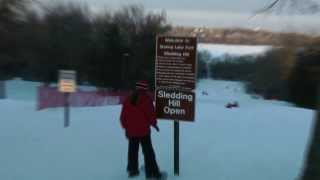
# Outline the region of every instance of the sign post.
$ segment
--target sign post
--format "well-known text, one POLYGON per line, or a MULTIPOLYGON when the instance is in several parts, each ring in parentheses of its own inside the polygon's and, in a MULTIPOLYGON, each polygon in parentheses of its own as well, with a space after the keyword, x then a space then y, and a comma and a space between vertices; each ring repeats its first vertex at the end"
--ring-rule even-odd
POLYGON ((69 99, 70 93, 64 93, 65 100, 65 104, 64 108, 65 106, 64 110, 65 108, 64 113, 64 127, 69 127, 70 121, 70 117, 69 119, 70 115, 69 104, 69 99))
POLYGON ((156 77, 155 83, 156 85, 156 106, 157 118, 174 120, 174 173, 178 177, 180 172, 179 155, 180 150, 179 139, 179 121, 184 121, 193 122, 195 114, 195 94, 193 91, 195 88, 196 77, 197 39, 194 37, 183 37, 157 36, 156 64, 155 71, 156 77))
POLYGON ((64 111, 64 126, 65 128, 69 127, 70 123, 70 103, 69 101, 70 97, 70 93, 76 92, 76 72, 72 70, 60 70, 59 73, 59 78, 58 87, 60 92, 64 93, 65 102, 64 111))
POLYGON ((179 132, 179 123, 178 121, 174 121, 174 174, 177 176, 179 176, 180 170, 179 161, 180 163, 179 156, 180 158, 179 154, 180 150, 179 152, 179 143, 180 145, 179 141, 180 137, 178 136, 180 135, 179 132))

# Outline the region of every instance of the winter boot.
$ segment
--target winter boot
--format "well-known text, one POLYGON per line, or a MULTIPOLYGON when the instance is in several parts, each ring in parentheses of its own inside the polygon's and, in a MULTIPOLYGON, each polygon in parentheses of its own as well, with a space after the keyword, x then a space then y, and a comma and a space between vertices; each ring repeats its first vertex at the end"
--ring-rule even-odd
POLYGON ((129 179, 130 178, 135 178, 133 177, 139 176, 139 171, 129 171, 128 174, 129 179))
POLYGON ((149 180, 166 180, 167 178, 167 173, 165 172, 160 172, 162 173, 150 175, 146 176, 146 179, 149 180))

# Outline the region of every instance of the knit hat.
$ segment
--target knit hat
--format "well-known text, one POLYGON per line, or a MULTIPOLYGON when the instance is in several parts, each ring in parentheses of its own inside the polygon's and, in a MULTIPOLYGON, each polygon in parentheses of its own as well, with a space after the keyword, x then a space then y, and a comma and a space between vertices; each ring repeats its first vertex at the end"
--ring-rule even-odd
POLYGON ((136 82, 136 89, 143 90, 147 90, 148 89, 148 85, 147 81, 143 80, 136 82))

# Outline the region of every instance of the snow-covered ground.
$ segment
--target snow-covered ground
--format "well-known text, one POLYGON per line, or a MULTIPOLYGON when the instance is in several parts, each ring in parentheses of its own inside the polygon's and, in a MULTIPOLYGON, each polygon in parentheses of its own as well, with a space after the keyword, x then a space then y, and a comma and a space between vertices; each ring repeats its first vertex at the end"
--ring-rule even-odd
POLYGON ((226 55, 236 56, 253 55, 257 55, 262 54, 271 49, 272 47, 273 46, 261 45, 233 45, 219 44, 199 43, 198 46, 198 50, 201 51, 208 51, 211 55, 213 57, 220 57, 226 55))
MULTIPOLYGON (((198 83, 197 90, 196 118, 194 123, 181 123, 180 129, 181 133, 180 142, 181 156, 180 163, 181 173, 180 177, 173 177, 173 122, 165 120, 159 121, 160 133, 153 132, 153 142, 160 168, 168 172, 170 179, 193 180, 294 180, 300 172, 313 118, 313 111, 294 107, 282 102, 254 99, 249 95, 245 94, 241 83, 224 81, 202 80, 198 83), (240 104, 239 108, 228 109, 223 106, 230 101, 236 101, 240 104), (202 95, 202 91, 206 91, 209 95, 202 95)), ((8 82, 8 99, 0 101, 1 116, 0 123, 0 180, 120 180, 127 179, 126 170, 127 142, 119 123, 119 114, 121 106, 111 106, 88 108, 71 108, 71 126, 63 129, 63 109, 59 108, 36 111, 36 83, 14 80, 8 82)), ((137 180, 144 179, 142 174, 137 180)), ((140 163, 143 159, 140 153, 140 163)))

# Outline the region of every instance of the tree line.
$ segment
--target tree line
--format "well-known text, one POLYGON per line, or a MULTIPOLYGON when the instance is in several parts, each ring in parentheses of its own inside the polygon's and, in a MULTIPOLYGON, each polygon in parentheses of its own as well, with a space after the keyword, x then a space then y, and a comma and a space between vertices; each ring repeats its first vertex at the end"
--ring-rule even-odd
POLYGON ((295 46, 293 38, 287 41, 286 43, 284 39, 284 47, 277 47, 270 50, 264 54, 257 56, 235 56, 211 57, 208 52, 199 52, 198 73, 198 77, 203 78, 221 79, 224 80, 241 81, 245 82, 246 86, 247 92, 253 94, 258 94, 267 99, 274 99, 287 101, 302 107, 314 109, 318 108, 318 100, 319 92, 318 88, 320 81, 320 63, 319 59, 320 55, 320 50, 319 45, 320 39, 315 39, 311 42, 302 46, 295 46))
POLYGON ((167 22, 165 12, 160 13, 146 12, 142 6, 138 5, 129 5, 112 12, 106 10, 97 14, 92 13, 86 6, 69 3, 37 6, 37 9, 30 7, 30 1, 26 0, 0 0, 0 47, 0 79, 8 79, 17 76, 27 80, 38 81, 49 83, 57 81, 58 74, 58 70, 63 69, 67 69, 76 70, 78 83, 87 83, 102 87, 117 89, 125 89, 130 88, 135 81, 139 79, 147 79, 153 87, 155 51, 155 42, 157 34, 163 34, 170 30, 170 24, 167 22))

